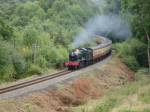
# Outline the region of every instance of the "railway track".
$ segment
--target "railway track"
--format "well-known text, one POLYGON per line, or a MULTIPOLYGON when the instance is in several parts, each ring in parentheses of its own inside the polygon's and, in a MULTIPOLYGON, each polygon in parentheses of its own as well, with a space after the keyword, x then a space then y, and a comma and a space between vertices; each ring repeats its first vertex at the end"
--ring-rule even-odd
POLYGON ((50 75, 45 76, 35 79, 21 83, 7 87, 3 88, 0 89, 0 94, 2 94, 12 91, 22 88, 36 84, 43 82, 48 80, 53 79, 57 77, 64 76, 62 75, 66 75, 72 72, 73 71, 64 70, 50 75))
MULTIPOLYGON (((69 74, 70 73, 74 71, 62 70, 62 71, 49 75, 40 77, 29 81, 24 82, 14 85, 3 88, 0 89, 0 95, 6 93, 20 89, 31 86, 32 85, 38 84, 43 82, 46 81, 51 80, 58 77, 69 74)), ((103 47, 107 44, 112 42, 111 41, 103 37, 99 37, 102 39, 102 44, 101 42, 100 46, 103 47)), ((101 59, 100 61, 104 59, 105 58, 101 59)), ((109 53, 108 55, 110 55, 109 53)))

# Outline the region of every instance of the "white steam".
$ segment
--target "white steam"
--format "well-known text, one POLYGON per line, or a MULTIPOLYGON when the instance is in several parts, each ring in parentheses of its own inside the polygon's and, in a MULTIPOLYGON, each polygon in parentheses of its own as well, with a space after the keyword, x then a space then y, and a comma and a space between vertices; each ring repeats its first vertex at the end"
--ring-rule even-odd
POLYGON ((132 34, 129 26, 127 22, 126 22, 118 16, 116 15, 104 15, 100 16, 96 16, 88 21, 85 25, 85 30, 81 32, 76 36, 75 35, 74 41, 72 45, 74 47, 78 47, 85 44, 90 41, 93 37, 93 35, 97 34, 102 36, 106 36, 111 35, 113 37, 123 39, 127 38, 132 36, 132 34))

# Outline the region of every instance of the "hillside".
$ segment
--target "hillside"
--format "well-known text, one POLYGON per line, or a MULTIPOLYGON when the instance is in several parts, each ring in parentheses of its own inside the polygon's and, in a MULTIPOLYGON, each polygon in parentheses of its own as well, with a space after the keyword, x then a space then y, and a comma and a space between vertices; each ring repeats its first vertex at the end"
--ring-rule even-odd
POLYGON ((118 88, 113 89, 106 94, 102 97, 100 99, 94 100, 89 101, 88 103, 78 107, 72 108, 73 112, 150 112, 150 78, 143 70, 136 73, 135 77, 135 81, 129 83, 122 86, 116 87, 118 88))
POLYGON ((43 0, 11 0, 4 1, 6 0, 1 0, 0 3, 0 82, 15 80, 36 74, 40 75, 46 72, 50 69, 55 69, 63 67, 63 62, 67 60, 68 56, 68 52, 71 48, 69 46, 72 41, 73 37, 80 31, 87 20, 98 12, 98 8, 93 4, 95 3, 85 0, 43 0))
MULTIPOLYGON (((57 111, 62 112, 71 111, 71 107, 76 107, 80 105, 86 104, 88 102, 93 99, 100 99, 115 88, 124 87, 127 83, 131 83, 134 79, 134 72, 133 72, 129 69, 117 58, 113 58, 113 60, 108 63, 108 64, 96 66, 89 72, 83 72, 80 77, 69 81, 70 80, 66 81, 69 83, 61 84, 60 84, 58 88, 53 90, 52 88, 49 88, 49 90, 44 90, 40 92, 36 92, 23 97, 18 98, 16 99, 6 100, 0 101, 0 111, 9 112, 16 112, 21 110, 27 112, 55 112, 57 111), (7 108, 11 106, 11 109, 7 108), (83 75, 86 74, 85 76, 83 75)), ((77 110, 75 109, 73 108, 73 110, 77 110)))

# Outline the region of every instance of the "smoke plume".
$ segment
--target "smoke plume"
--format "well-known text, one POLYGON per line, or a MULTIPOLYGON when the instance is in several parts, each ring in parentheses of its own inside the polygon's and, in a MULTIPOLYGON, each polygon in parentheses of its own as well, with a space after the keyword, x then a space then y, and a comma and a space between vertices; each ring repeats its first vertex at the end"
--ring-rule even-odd
POLYGON ((102 36, 108 37, 108 35, 112 37, 114 37, 120 39, 124 39, 130 37, 131 37, 132 34, 130 28, 129 24, 120 17, 118 15, 114 15, 112 14, 110 15, 103 15, 99 16, 99 15, 94 17, 94 18, 91 19, 85 24, 84 31, 81 32, 74 37, 74 41, 72 45, 74 47, 78 47, 85 44, 90 41, 93 37, 93 35, 98 34, 102 36))

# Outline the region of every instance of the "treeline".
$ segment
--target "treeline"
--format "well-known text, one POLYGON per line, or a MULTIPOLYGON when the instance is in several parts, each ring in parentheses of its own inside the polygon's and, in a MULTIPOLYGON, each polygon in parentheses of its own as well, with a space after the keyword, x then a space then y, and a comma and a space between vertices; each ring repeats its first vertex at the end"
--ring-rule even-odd
POLYGON ((132 38, 123 43, 117 44, 115 47, 118 52, 119 56, 121 56, 122 57, 124 62, 132 69, 136 71, 137 70, 144 67, 148 67, 148 58, 149 60, 148 54, 150 51, 150 41, 147 39, 150 39, 149 37, 150 33, 150 11, 149 13, 150 7, 150 0, 121 0, 121 4, 120 13, 131 25, 132 30, 133 34, 132 38))
POLYGON ((63 62, 67 59, 69 47, 68 46, 72 40, 74 35, 79 32, 82 27, 87 20, 92 16, 98 13, 97 7, 91 2, 86 0, 10 0, 1 0, 0 3, 0 81, 6 81, 20 78, 25 77, 29 75, 36 74, 41 74, 45 71, 50 68, 60 68, 63 66, 63 62))

